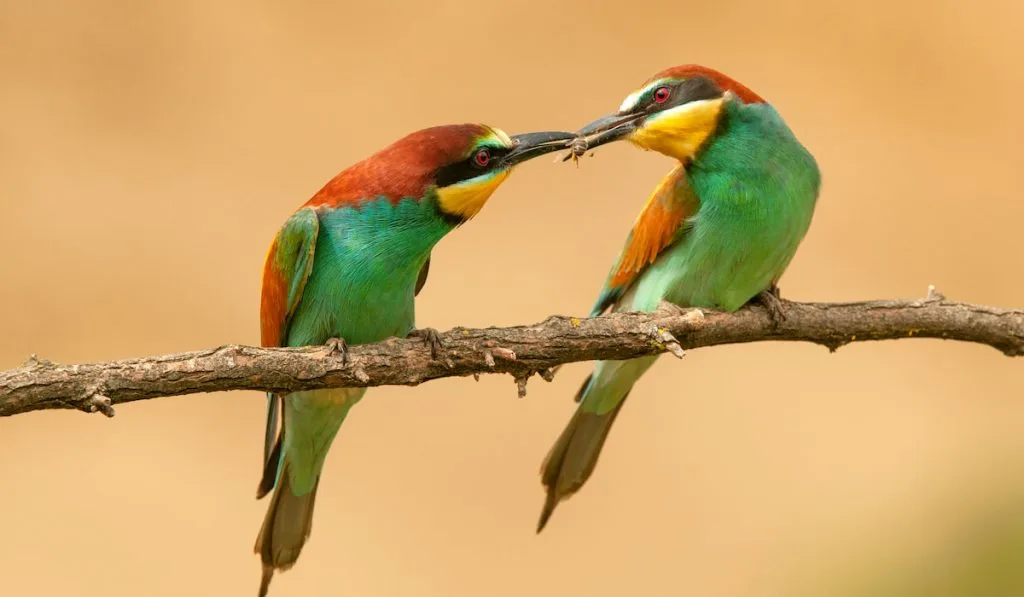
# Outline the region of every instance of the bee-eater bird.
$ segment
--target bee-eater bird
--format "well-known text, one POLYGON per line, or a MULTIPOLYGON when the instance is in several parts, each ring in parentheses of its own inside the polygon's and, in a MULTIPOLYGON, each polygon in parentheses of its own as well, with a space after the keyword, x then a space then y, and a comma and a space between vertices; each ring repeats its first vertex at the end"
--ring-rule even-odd
MULTIPOLYGON (((564 148, 573 133, 541 132, 510 136, 498 129, 478 124, 458 124, 425 129, 411 134, 338 174, 285 222, 270 247, 263 274, 261 304, 261 342, 264 347, 326 345, 345 358, 345 346, 380 341, 393 336, 421 335, 434 352, 438 345, 436 331, 414 329, 414 299, 427 279, 431 250, 441 238, 477 214, 518 163, 564 148)), ((286 570, 295 563, 311 529, 314 501, 325 457, 350 408, 361 399, 367 388, 342 388, 268 395, 268 412, 264 451, 265 467, 256 498, 275 490, 254 547, 263 560, 259 596, 266 595, 274 570, 286 570)))
MULTIPOLYGON (((784 316, 775 285, 790 262, 809 227, 819 191, 820 174, 815 160, 796 138, 777 111, 747 87, 708 67, 685 65, 661 71, 625 99, 617 112, 594 121, 577 132, 591 149, 622 138, 645 150, 653 150, 680 161, 655 189, 634 224, 590 315, 596 317, 607 310, 651 312, 663 305, 734 311, 758 297, 776 319, 784 316)), ((621 361, 599 361, 577 394, 578 408, 542 463, 541 478, 547 493, 536 532, 542 531, 557 504, 577 492, 591 476, 612 425, 634 385, 658 357, 654 356, 621 361)))

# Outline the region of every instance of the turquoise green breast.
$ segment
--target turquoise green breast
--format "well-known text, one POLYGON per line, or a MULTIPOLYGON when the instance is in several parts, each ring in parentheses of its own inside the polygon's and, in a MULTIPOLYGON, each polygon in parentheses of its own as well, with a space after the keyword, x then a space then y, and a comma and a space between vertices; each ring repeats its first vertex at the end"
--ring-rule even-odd
POLYGON ((435 197, 430 196, 420 201, 408 197, 394 204, 384 198, 367 201, 356 207, 325 209, 319 212, 320 227, 312 271, 289 329, 287 344, 293 346, 320 344, 333 337, 341 337, 351 344, 375 342, 393 336, 404 337, 415 326, 414 293, 417 277, 435 244, 454 227, 438 216, 435 197))
POLYGON ((780 277, 793 257, 810 224, 820 187, 820 173, 814 158, 798 141, 777 112, 767 104, 744 105, 738 102, 728 102, 719 131, 688 168, 688 179, 701 204, 688 233, 653 264, 622 302, 637 310, 652 310, 663 297, 678 304, 731 311, 738 309, 780 277))

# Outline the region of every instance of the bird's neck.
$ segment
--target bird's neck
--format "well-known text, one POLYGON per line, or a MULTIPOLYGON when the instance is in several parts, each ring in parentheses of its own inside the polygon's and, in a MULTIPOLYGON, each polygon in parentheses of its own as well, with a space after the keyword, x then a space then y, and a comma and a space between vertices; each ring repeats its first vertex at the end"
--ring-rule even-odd
POLYGON ((716 132, 686 166, 690 180, 700 187, 702 180, 745 182, 755 188, 759 184, 773 185, 792 183, 791 177, 812 178, 817 177, 817 166, 813 158, 797 139, 778 112, 767 103, 747 104, 737 100, 725 102, 716 132))
POLYGON ((808 214, 813 208, 820 186, 820 173, 813 157, 797 139, 778 113, 768 104, 745 104, 737 102, 728 102, 719 125, 718 132, 687 167, 688 182, 702 204, 721 215, 758 221, 793 210, 808 214))
POLYGON ((321 208, 321 219, 332 242, 348 251, 360 254, 361 260, 372 261, 374 266, 386 270, 391 268, 397 272, 408 266, 415 269, 412 264, 423 262, 438 241, 454 228, 457 224, 442 217, 433 198, 428 196, 421 199, 409 197, 396 201, 383 197, 331 208, 321 208))

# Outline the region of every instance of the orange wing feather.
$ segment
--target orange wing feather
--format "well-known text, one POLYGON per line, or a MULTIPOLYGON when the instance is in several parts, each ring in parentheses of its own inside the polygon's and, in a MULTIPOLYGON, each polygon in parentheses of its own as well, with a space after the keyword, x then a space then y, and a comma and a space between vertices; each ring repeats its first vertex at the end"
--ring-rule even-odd
POLYGON ((684 166, 680 165, 664 178, 654 191, 636 220, 617 263, 613 269, 600 298, 594 309, 594 314, 602 312, 619 298, 650 264, 657 260, 660 254, 676 240, 687 218, 693 216, 699 207, 699 201, 688 184, 684 166))
POLYGON ((261 298, 261 345, 267 347, 282 346, 285 341, 288 324, 301 299, 303 290, 312 268, 315 247, 319 229, 319 220, 313 208, 303 208, 289 218, 278 233, 269 249, 264 268, 261 298))
POLYGON ((287 283, 282 272, 278 271, 274 263, 278 245, 276 237, 268 252, 263 274, 260 311, 261 331, 261 345, 265 347, 280 347, 287 314, 287 283))

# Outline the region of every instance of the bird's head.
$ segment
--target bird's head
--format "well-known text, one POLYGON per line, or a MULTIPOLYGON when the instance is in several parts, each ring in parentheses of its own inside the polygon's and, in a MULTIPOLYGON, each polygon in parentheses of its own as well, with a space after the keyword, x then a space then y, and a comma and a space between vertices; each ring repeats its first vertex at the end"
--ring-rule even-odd
POLYGON ((311 205, 350 203, 384 196, 396 202, 406 198, 424 199, 433 196, 443 216, 457 222, 462 222, 476 215, 501 183, 506 179, 516 165, 535 157, 563 149, 575 135, 569 132, 551 131, 509 135, 499 129, 480 124, 456 124, 428 128, 409 134, 373 155, 343 171, 310 200, 311 205))
POLYGON ((748 88, 716 70, 697 65, 683 65, 664 70, 653 76, 638 89, 627 96, 616 112, 593 121, 578 131, 576 135, 586 138, 589 149, 623 138, 644 149, 655 151, 687 163, 716 130, 724 102, 734 98, 747 103, 759 103, 765 101, 748 88))

